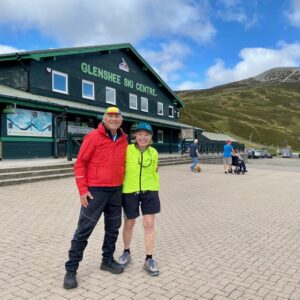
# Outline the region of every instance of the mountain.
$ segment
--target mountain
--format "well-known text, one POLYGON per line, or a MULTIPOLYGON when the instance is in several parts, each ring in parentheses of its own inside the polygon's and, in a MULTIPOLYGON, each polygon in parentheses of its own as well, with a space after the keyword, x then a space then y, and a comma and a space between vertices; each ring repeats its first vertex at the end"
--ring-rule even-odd
POLYGON ((273 68, 255 77, 204 90, 182 91, 176 92, 186 105, 181 111, 180 122, 202 128, 208 131, 221 132, 239 137, 249 143, 254 142, 273 147, 282 147, 291 146, 293 150, 300 151, 300 68, 273 68))

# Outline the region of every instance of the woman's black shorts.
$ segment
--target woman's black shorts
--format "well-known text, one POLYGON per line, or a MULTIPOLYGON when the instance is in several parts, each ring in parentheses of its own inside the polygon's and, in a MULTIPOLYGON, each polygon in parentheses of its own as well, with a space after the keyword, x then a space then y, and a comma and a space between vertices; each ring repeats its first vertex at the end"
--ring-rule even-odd
POLYGON ((133 193, 127 194, 123 194, 122 204, 123 206, 125 215, 127 219, 133 219, 137 218, 140 214, 140 206, 143 215, 148 214, 155 214, 160 212, 160 201, 158 193, 158 191, 145 191, 143 192, 133 193))

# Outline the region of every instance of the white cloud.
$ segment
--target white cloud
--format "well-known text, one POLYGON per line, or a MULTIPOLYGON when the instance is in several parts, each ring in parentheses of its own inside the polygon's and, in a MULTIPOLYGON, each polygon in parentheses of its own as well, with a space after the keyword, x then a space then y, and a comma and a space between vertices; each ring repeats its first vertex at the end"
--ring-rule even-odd
POLYGON ((4 45, 0 44, 0 54, 10 53, 14 53, 22 51, 25 51, 21 49, 17 49, 13 47, 6 45, 4 45))
POLYGON ((240 80, 255 76, 269 69, 276 67, 296 67, 300 65, 300 43, 288 44, 281 42, 278 45, 278 49, 256 48, 245 48, 240 51, 240 56, 241 60, 232 68, 226 68, 224 61, 218 58, 214 64, 206 71, 205 80, 202 82, 187 81, 183 82, 175 88, 176 90, 191 89, 200 89, 207 88, 240 80))
MULTIPOLYGON (((258 20, 259 19, 257 14, 255 13, 251 13, 249 8, 247 9, 243 6, 246 4, 239 0, 219 0, 218 4, 220 8, 220 9, 216 11, 216 15, 224 21, 231 22, 237 22, 243 24, 247 29, 257 24, 258 20)), ((247 2, 248 5, 252 5, 252 9, 256 7, 256 2, 251 1, 253 2, 247 2)))
POLYGON ((157 51, 158 50, 139 49, 139 51, 145 59, 165 81, 171 81, 178 80, 179 76, 176 72, 184 68, 184 57, 191 52, 190 48, 178 42, 173 42, 161 44, 161 49, 157 51))
POLYGON ((291 4, 291 8, 289 11, 285 11, 285 14, 292 26, 300 27, 300 0, 293 0, 291 4))
POLYGON ((13 24, 11 29, 25 31, 34 28, 46 36, 59 41, 61 45, 85 45, 129 42, 134 43, 150 37, 187 37, 198 42, 209 42, 214 36, 216 31, 208 18, 206 0, 197 1, 173 0, 171 5, 168 1, 152 0, 83 0, 51 0, 1 0, 0 24, 13 24))

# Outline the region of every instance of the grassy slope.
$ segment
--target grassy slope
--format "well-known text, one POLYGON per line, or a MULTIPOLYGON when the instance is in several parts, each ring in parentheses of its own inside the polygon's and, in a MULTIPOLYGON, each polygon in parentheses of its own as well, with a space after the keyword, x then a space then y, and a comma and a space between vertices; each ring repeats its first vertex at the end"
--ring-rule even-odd
POLYGON ((184 123, 203 128, 208 131, 218 132, 222 132, 240 137, 246 140, 250 139, 258 143, 274 147, 281 146, 291 145, 294 150, 300 151, 300 84, 279 84, 274 86, 240 87, 241 86, 216 88, 208 90, 187 92, 178 92, 179 97, 184 101, 185 106, 181 111, 180 121, 184 123))

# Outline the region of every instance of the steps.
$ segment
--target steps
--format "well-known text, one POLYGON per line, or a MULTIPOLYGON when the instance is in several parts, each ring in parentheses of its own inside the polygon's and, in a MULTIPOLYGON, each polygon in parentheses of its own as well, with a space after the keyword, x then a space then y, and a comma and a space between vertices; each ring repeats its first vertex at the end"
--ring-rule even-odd
POLYGON ((49 165, 21 167, 5 168, 0 169, 0 186, 14 185, 19 184, 47 180, 64 178, 74 176, 73 171, 73 163, 65 163, 67 164, 49 165))
MULTIPOLYGON (((25 165, 18 167, 4 167, 0 165, 0 186, 4 186, 13 185, 31 182, 64 178, 74 176, 73 171, 74 162, 65 162, 53 164, 54 160, 49 160, 48 163, 44 163, 43 165, 38 165, 30 166, 31 162, 29 160, 25 165)), ((161 155, 159 159, 159 167, 182 164, 191 164, 191 158, 187 155, 161 155)), ((213 155, 200 155, 200 164, 204 164, 208 163, 213 164, 218 164, 222 163, 222 155, 217 154, 213 155)))
POLYGON ((186 164, 191 163, 191 158, 187 156, 177 156, 172 157, 173 156, 169 157, 164 157, 159 159, 159 167, 166 166, 181 164, 186 164))

